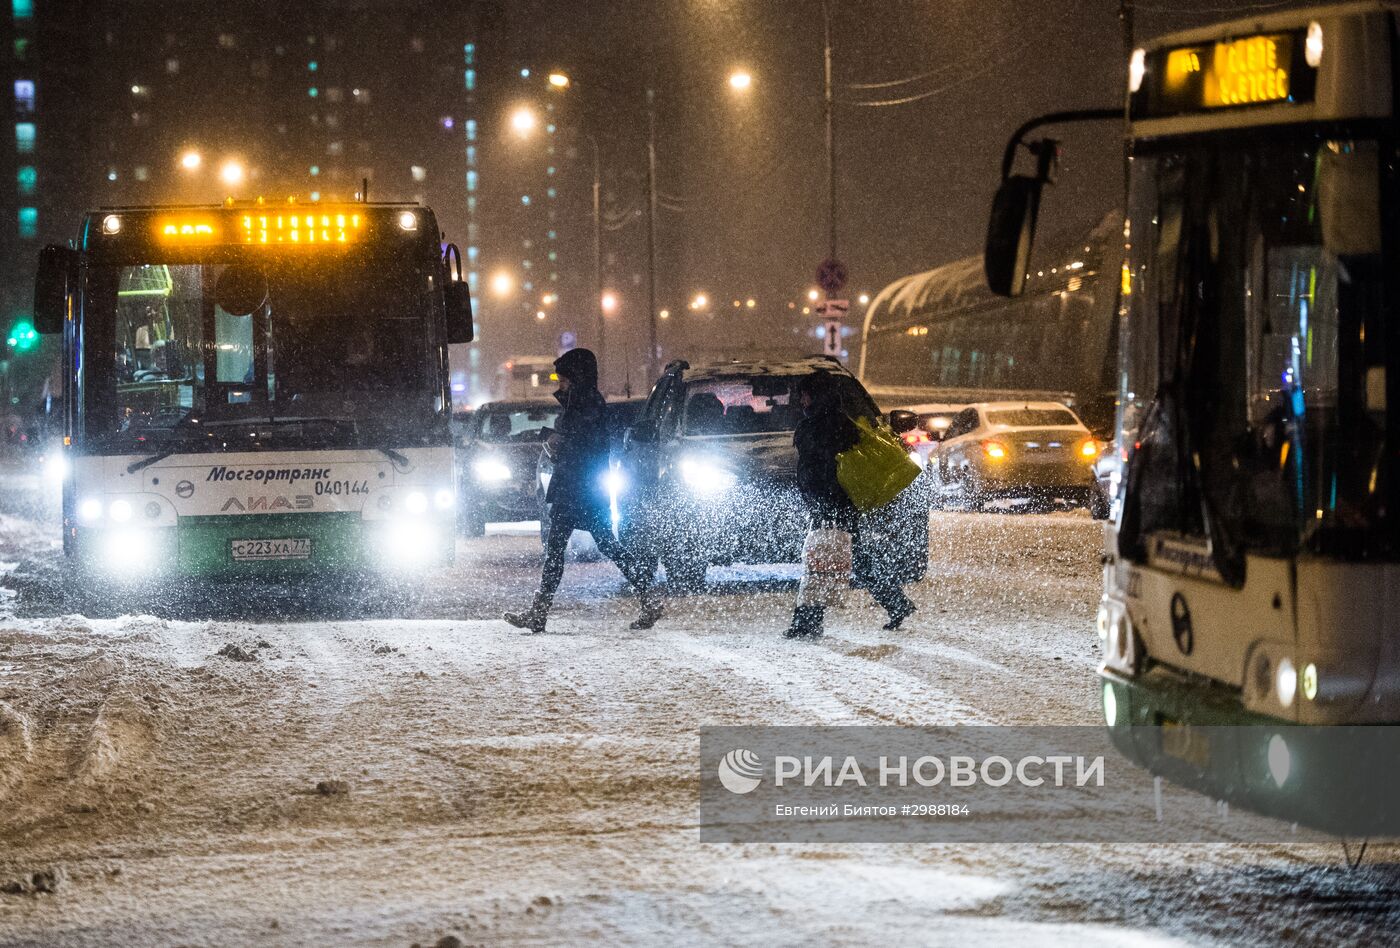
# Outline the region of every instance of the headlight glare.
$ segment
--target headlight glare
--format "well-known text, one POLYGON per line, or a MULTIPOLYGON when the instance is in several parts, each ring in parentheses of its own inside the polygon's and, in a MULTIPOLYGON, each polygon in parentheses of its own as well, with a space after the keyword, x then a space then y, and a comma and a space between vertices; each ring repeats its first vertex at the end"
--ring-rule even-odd
POLYGON ((79 522, 84 525, 93 525, 101 521, 103 514, 103 503, 97 498, 90 497, 84 499, 78 504, 77 515, 79 522))
POLYGON ((737 482, 736 476, 731 472, 711 461, 699 458, 683 458, 680 464, 682 476, 687 485, 695 492, 705 494, 717 493, 733 487, 737 482))
POLYGON ((421 491, 412 491, 405 497, 405 506, 409 513, 416 514, 423 514, 428 508, 428 499, 426 494, 421 491))
POLYGON ((436 491, 434 495, 434 504, 438 510, 450 510, 455 504, 456 500, 455 493, 451 490, 444 488, 436 491))
POLYGON ((509 480, 512 475, 511 469, 502 460, 495 458, 486 458, 476 461, 472 468, 477 480, 487 483, 498 483, 509 480))
POLYGON ((1277 698, 1282 706, 1286 708, 1291 706, 1295 698, 1298 682, 1296 669, 1292 661, 1287 658, 1282 658, 1278 663, 1275 674, 1275 686, 1277 698))
POLYGON ((111 520, 118 523, 124 523, 131 519, 133 512, 130 502, 126 500, 117 500, 112 502, 108 509, 108 515, 111 520))

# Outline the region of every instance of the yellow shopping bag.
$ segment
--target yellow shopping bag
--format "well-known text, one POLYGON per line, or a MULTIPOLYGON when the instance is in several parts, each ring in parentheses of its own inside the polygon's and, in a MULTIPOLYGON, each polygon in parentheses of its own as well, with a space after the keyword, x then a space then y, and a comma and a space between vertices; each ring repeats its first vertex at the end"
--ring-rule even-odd
POLYGON ((853 419, 859 433, 859 440, 852 448, 837 455, 837 479, 855 506, 862 511, 872 510, 890 503, 919 476, 920 470, 897 435, 884 425, 873 425, 863 416, 853 419))

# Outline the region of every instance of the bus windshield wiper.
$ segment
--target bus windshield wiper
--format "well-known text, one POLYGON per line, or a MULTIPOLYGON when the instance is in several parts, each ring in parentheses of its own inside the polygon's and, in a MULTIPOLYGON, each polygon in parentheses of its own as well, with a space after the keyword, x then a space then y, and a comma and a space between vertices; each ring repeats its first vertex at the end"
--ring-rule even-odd
POLYGON ((381 446, 377 446, 375 450, 379 451, 389 458, 396 468, 401 468, 407 466, 410 462, 408 457, 390 448, 381 446))

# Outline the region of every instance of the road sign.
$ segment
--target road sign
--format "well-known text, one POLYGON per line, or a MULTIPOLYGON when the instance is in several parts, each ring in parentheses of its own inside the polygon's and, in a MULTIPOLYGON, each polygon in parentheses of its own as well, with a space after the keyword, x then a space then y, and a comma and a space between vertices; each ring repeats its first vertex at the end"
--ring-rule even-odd
POLYGON ((818 304, 816 308, 817 315, 830 319, 842 320, 849 312, 849 300, 827 300, 818 304))
POLYGON ((839 260, 832 258, 828 258, 819 265, 816 275, 817 283, 829 294, 835 294, 845 287, 848 274, 845 265, 839 260))
POLYGON ((842 350, 842 322, 838 319, 826 319, 824 327, 824 337, 823 355, 840 357, 842 350))

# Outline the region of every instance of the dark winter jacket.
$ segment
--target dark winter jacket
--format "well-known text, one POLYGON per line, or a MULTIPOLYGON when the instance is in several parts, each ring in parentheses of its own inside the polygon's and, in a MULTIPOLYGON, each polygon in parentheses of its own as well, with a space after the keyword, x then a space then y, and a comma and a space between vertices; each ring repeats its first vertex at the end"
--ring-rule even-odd
POLYGON ((854 529, 857 510, 837 480, 837 455, 853 447, 858 441, 858 429, 843 411, 831 377, 827 373, 819 372, 803 378, 798 384, 798 393, 804 390, 812 394, 812 403, 795 429, 794 440, 798 455, 797 472, 798 486, 815 524, 829 522, 848 530, 854 529))
POLYGON ((607 495, 602 483, 609 465, 609 437, 606 419, 606 402, 599 390, 596 358, 590 350, 581 348, 568 351, 554 362, 557 375, 570 380, 571 386, 568 392, 559 391, 554 394, 564 409, 556 421, 554 430, 557 437, 551 451, 553 458, 553 472, 546 497, 553 515, 567 514, 578 515, 607 509, 607 495))

